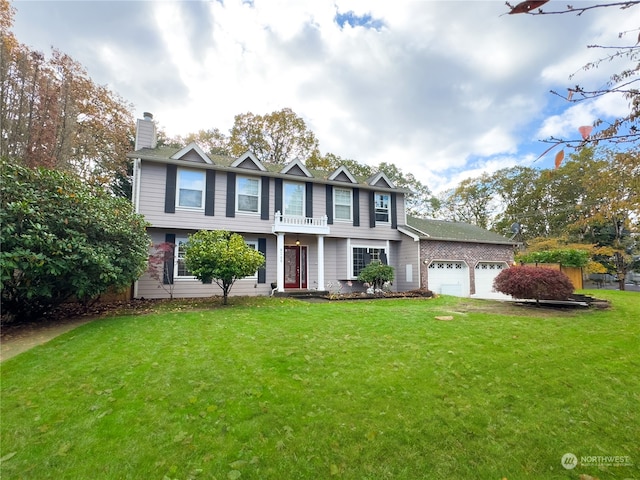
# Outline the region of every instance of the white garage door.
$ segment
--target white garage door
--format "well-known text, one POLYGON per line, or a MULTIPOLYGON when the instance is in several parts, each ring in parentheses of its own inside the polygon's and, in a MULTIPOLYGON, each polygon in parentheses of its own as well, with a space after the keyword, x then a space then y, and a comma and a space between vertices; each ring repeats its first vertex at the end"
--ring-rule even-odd
POLYGON ((474 296, 480 298, 509 299, 512 297, 493 291, 493 281, 502 270, 508 268, 507 264, 503 262, 479 262, 475 268, 475 287, 476 292, 474 296))
POLYGON ((469 274, 467 264, 461 261, 432 261, 428 268, 428 289, 435 293, 447 295, 459 296, 464 297, 469 296, 469 274))

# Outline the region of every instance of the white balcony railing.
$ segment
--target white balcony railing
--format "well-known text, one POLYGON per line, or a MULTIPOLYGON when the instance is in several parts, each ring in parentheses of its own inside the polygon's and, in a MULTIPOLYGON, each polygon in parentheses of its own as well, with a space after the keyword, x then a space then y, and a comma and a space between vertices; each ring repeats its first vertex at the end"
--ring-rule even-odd
POLYGON ((290 215, 285 215, 278 211, 275 214, 275 219, 273 227, 273 233, 302 233, 325 235, 330 234, 330 228, 327 221, 327 216, 315 217, 306 217, 290 215))

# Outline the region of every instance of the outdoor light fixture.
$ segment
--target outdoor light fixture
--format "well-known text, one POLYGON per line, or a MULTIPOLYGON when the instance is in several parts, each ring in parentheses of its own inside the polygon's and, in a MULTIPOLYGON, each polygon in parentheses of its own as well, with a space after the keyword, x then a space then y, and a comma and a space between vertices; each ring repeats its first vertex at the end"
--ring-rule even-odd
POLYGON ((300 246, 300 241, 298 236, 296 239, 295 245, 296 243, 296 246, 300 246))

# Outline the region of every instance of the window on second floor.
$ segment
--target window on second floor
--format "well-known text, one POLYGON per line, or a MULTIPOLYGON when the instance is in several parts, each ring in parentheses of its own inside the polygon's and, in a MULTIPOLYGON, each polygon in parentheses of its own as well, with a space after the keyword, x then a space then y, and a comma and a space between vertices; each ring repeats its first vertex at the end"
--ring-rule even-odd
POLYGON ((176 200, 176 207, 200 209, 204 209, 205 172, 201 171, 184 169, 178 169, 177 185, 178 189, 178 194, 176 200))
POLYGON ((388 223, 390 220, 390 195, 386 193, 375 193, 375 218, 376 222, 381 222, 388 223))
POLYGON ((334 188, 334 219, 338 220, 351 221, 352 219, 352 190, 348 189, 334 188))
POLYGON ((305 216, 305 185, 301 183, 288 182, 284 182, 283 187, 283 203, 284 215, 305 216))
POLYGON ((237 176, 236 196, 237 194, 236 203, 236 208, 238 212, 255 213, 260 213, 260 180, 257 178, 237 176))

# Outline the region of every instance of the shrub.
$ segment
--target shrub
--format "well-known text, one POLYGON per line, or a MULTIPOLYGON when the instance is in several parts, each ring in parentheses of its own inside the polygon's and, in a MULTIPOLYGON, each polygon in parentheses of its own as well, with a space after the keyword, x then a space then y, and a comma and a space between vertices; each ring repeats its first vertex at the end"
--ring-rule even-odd
POLYGON ((529 252, 516 256, 516 262, 529 263, 556 263, 570 267, 585 267, 588 263, 590 259, 589 252, 585 250, 571 249, 554 249, 556 250, 529 252))
POLYGON ((358 280, 370 284, 373 288, 374 292, 382 289, 383 285, 387 282, 392 282, 394 278, 394 272, 392 266, 384 265, 378 261, 374 261, 362 269, 358 277, 358 280))
POLYGON ((22 320, 34 320, 53 307, 72 298, 86 303, 113 287, 117 289, 129 286, 145 270, 149 243, 144 218, 134 213, 131 203, 123 198, 116 198, 101 189, 90 186, 75 176, 58 171, 43 169, 30 169, 1 161, 0 166, 0 240, 2 247, 0 254, 0 281, 3 314, 22 320))
POLYGON ((495 290, 519 299, 552 300, 566 300, 573 293, 574 288, 569 278, 563 273, 559 271, 546 268, 540 268, 524 266, 515 266, 508 269, 504 270, 495 278, 493 286, 495 290))

